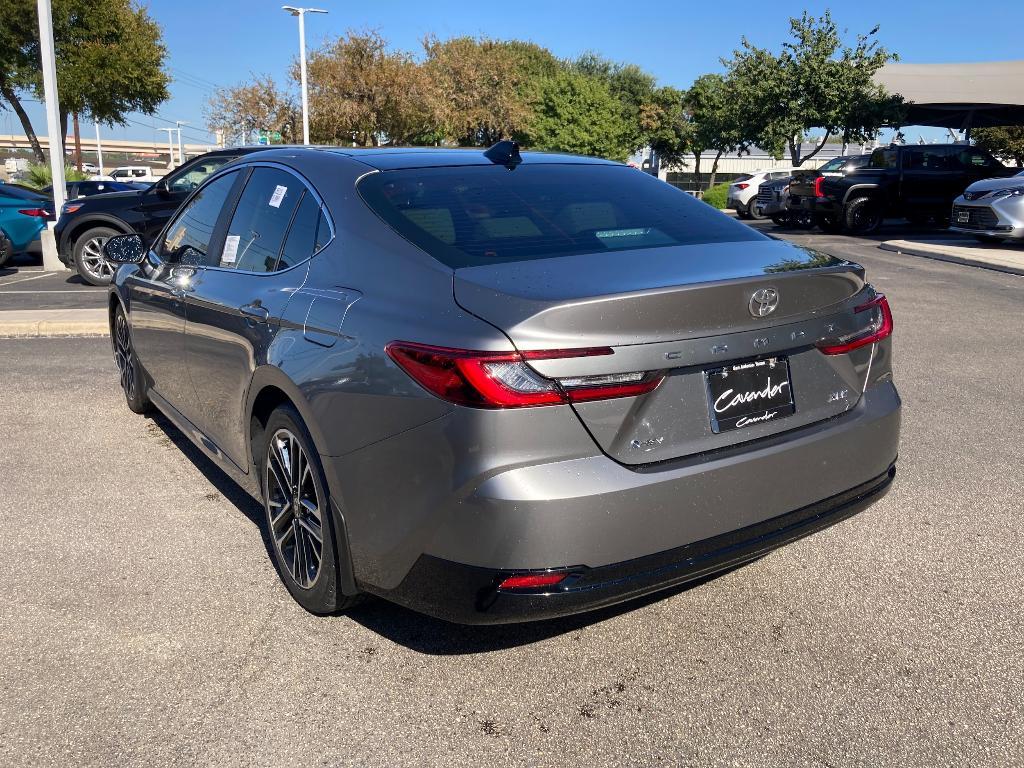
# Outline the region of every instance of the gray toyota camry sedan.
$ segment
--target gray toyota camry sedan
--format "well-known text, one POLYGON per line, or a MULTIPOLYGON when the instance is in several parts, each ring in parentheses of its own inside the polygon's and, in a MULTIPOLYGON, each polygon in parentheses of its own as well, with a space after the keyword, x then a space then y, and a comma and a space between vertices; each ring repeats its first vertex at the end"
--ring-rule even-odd
POLYGON ((110 239, 105 256, 119 266, 109 297, 112 343, 127 404, 136 413, 155 407, 264 504, 273 557, 289 593, 312 613, 337 612, 366 592, 454 622, 491 623, 532 620, 605 606, 734 567, 861 511, 885 494, 895 474, 901 402, 892 381, 890 306, 854 263, 764 236, 633 167, 597 159, 525 152, 505 141, 484 150, 284 148, 253 154, 223 167, 188 198, 153 244, 131 234, 110 239))

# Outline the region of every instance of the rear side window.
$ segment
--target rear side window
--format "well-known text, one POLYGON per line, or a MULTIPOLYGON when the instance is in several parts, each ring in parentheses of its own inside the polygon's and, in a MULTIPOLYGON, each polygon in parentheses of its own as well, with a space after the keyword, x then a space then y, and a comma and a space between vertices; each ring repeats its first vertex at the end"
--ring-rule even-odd
POLYGON ((219 262, 220 267, 252 272, 274 272, 294 212, 305 191, 304 185, 294 176, 277 168, 256 167, 250 176, 240 197, 228 228, 219 262))
POLYGON ((320 205, 310 192, 306 191, 297 207, 281 256, 278 269, 285 269, 298 264, 311 257, 317 249, 317 228, 320 215, 320 205))
POLYGON ((897 150, 893 149, 877 149, 872 152, 868 165, 869 168, 884 169, 897 169, 897 150))
POLYGON ((358 189, 370 208, 401 235, 449 267, 456 268, 588 253, 652 248, 688 244, 761 240, 765 237, 727 217, 705 203, 645 173, 624 166, 573 164, 523 164, 510 171, 499 165, 424 168, 379 172, 364 177, 358 189))

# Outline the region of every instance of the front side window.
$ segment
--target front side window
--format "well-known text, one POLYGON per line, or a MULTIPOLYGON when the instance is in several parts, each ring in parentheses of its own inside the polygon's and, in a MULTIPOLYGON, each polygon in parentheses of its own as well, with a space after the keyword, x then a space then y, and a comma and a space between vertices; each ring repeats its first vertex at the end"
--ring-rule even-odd
POLYGON ((394 170, 369 174, 357 187, 365 202, 399 234, 451 268, 611 251, 622 251, 679 245, 760 240, 765 237, 725 216, 707 204, 650 175, 625 166, 598 164, 524 164, 510 171, 498 164, 394 170))
POLYGON ((295 176, 280 169, 257 166, 250 176, 240 197, 226 235, 218 266, 252 272, 273 272, 276 268, 286 234, 300 200, 305 192, 305 187, 295 176))
POLYGON ((168 178, 168 189, 174 192, 189 192, 194 189, 228 162, 236 158, 232 156, 225 156, 221 155, 206 159, 189 166, 182 172, 168 178))
POLYGON ((184 263, 196 266, 216 265, 218 261, 209 254, 211 243, 218 219, 237 178, 237 172, 226 174, 210 183, 196 194, 177 215, 167 229, 159 248, 159 254, 164 261, 175 263, 184 263))

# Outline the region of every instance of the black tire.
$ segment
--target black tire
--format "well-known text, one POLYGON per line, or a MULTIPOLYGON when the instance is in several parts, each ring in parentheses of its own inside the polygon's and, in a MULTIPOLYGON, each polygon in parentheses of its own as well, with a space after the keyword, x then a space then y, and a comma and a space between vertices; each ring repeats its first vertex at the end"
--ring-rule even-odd
POLYGON ((788 227, 791 223, 790 218, 788 214, 773 214, 771 217, 772 222, 779 227, 788 227))
POLYGON ((98 226, 89 229, 79 235, 72 246, 75 266, 79 276, 89 284, 97 286, 109 286, 117 267, 109 263, 102 254, 102 246, 109 238, 123 233, 116 229, 106 226, 98 226))
POLYGON ((790 214, 791 225, 797 228, 807 230, 812 229, 815 225, 815 220, 813 216, 810 212, 802 210, 797 210, 797 212, 790 214))
POLYGON ((11 258, 14 254, 13 245, 9 239, 0 231, 0 267, 3 267, 11 258))
POLYGON ((290 405, 282 405, 273 411, 268 419, 261 443, 259 457, 261 484, 271 551, 279 574, 293 598, 309 612, 321 615, 345 610, 357 601, 357 596, 344 595, 341 588, 341 556, 324 473, 311 437, 298 412, 290 405), (313 512, 309 502, 314 502, 317 511, 313 512))
POLYGON ((850 234, 859 235, 866 235, 874 232, 881 226, 883 218, 880 205, 873 199, 869 197, 859 197, 847 203, 844 209, 843 217, 845 228, 850 234))
POLYGON ((763 220, 766 216, 763 214, 758 212, 755 201, 757 199, 751 199, 747 207, 748 217, 753 220, 763 220))
POLYGON ((830 234, 837 234, 841 233, 843 229, 842 224, 838 217, 832 216, 818 215, 815 220, 816 225, 824 232, 830 234))
POLYGON ((122 307, 118 306, 116 310, 111 335, 115 363, 118 369, 121 386, 130 410, 138 414, 144 414, 152 408, 147 395, 146 379, 135 353, 130 326, 122 307))
POLYGON ((745 220, 750 218, 749 214, 741 208, 737 207, 735 210, 738 218, 745 220))

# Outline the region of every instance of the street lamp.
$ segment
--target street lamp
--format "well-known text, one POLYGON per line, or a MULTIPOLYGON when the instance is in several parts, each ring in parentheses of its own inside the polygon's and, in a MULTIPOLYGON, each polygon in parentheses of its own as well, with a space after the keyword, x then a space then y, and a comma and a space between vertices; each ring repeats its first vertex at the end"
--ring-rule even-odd
POLYGON ((302 8, 290 6, 282 6, 282 9, 287 11, 292 15, 298 17, 299 22, 300 54, 301 92, 303 123, 303 144, 309 145, 309 140, 308 97, 306 55, 305 30, 304 17, 306 13, 328 13, 328 11, 314 8, 302 8))
POLYGON ((163 127, 161 128, 157 128, 158 131, 166 131, 168 134, 169 162, 169 168, 173 168, 175 165, 175 161, 173 137, 176 128, 163 127))
POLYGON ((181 133, 181 126, 191 124, 187 121, 176 120, 175 123, 177 132, 178 156, 179 165, 185 163, 185 158, 183 153, 181 133))

